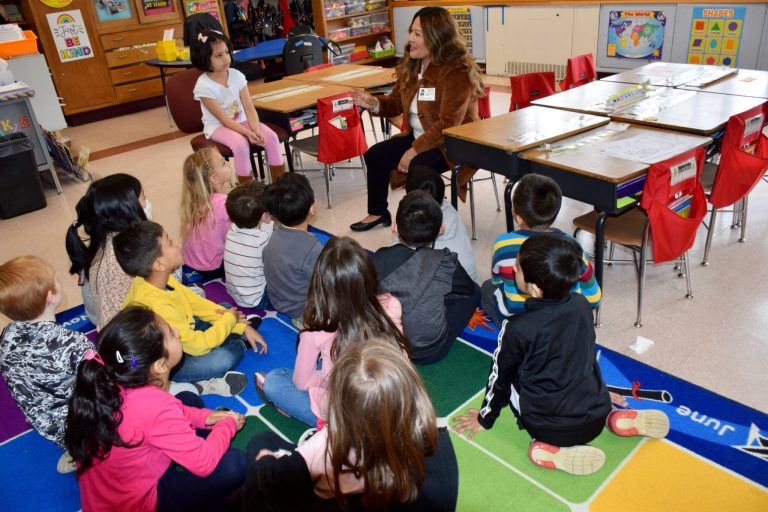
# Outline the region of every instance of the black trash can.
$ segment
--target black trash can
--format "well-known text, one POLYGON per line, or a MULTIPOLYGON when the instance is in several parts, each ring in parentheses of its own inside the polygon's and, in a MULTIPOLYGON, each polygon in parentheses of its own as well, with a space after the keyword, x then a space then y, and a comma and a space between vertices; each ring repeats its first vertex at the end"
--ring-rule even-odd
POLYGON ((46 207, 47 203, 43 190, 34 154, 34 145, 24 133, 14 133, 0 138, 0 218, 7 219, 46 207))

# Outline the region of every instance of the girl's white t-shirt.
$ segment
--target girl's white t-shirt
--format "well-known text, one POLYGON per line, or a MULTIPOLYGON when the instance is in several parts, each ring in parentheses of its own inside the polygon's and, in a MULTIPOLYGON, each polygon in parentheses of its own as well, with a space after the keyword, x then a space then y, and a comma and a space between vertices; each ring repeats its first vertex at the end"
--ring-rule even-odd
MULTIPOLYGON (((193 90, 194 98, 199 101, 203 98, 210 98, 215 100, 229 118, 239 123, 246 120, 245 112, 240 99, 240 91, 247 86, 247 80, 243 73, 238 70, 230 68, 228 72, 228 78, 226 87, 214 81, 205 72, 199 77, 193 90)), ((200 101, 205 138, 210 138, 213 133, 221 124, 217 118, 200 101)))

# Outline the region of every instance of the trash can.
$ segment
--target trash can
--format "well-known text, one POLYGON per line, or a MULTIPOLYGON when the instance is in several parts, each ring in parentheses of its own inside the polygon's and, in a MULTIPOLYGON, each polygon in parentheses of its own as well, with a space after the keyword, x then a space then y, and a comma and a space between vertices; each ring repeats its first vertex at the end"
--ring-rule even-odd
POLYGON ((0 138, 0 218, 7 219, 46 207, 47 203, 42 187, 34 153, 34 145, 24 133, 14 133, 0 138))

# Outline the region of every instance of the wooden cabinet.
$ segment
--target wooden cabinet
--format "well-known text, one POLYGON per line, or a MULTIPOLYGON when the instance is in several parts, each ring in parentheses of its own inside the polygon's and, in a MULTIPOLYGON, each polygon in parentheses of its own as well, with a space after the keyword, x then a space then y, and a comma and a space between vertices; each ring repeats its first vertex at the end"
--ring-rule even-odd
POLYGON ((163 95, 158 70, 142 63, 156 57, 154 44, 163 38, 164 29, 175 28, 174 37, 181 39, 184 19, 179 0, 73 0, 67 7, 57 8, 48 7, 38 0, 30 0, 24 4, 26 17, 33 20, 37 34, 47 57, 65 114, 74 114, 118 104, 163 95), (91 46, 92 57, 79 60, 61 61, 47 16, 52 13, 62 13, 76 9, 80 11, 91 46))
MULTIPOLYGON (((318 35, 326 37, 342 45, 352 43, 356 46, 374 47, 379 37, 386 36, 391 38, 392 24, 390 0, 312 0, 313 13, 315 22, 315 30, 318 35)), ((370 62, 374 59, 366 59, 355 63, 370 62)))

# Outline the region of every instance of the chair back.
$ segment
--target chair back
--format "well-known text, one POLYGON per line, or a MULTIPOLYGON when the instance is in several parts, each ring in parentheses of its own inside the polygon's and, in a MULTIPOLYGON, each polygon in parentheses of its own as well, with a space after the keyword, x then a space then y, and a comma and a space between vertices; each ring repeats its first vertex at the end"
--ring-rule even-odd
POLYGON ((348 92, 319 99, 317 103, 318 126, 319 132, 318 155, 317 160, 325 164, 332 164, 364 154, 368 148, 362 126, 359 111, 348 92))
POLYGON ((287 76, 298 74, 311 67, 323 63, 322 46, 322 42, 318 36, 314 34, 302 34, 289 37, 285 44, 283 51, 283 58, 287 76))
POLYGON ((334 63, 325 63, 321 64, 318 64, 305 69, 304 70, 303 72, 307 72, 316 71, 328 68, 333 67, 334 63))
POLYGON ((596 77, 596 70, 593 55, 589 53, 572 57, 568 59, 565 79, 560 84, 561 90, 565 91, 585 84, 593 81, 596 77))
POLYGON ((166 88, 166 95, 168 107, 175 124, 183 133, 194 133, 203 131, 202 112, 200 102, 194 98, 193 91, 198 78, 203 72, 193 68, 181 71, 172 75, 167 79, 166 88))
POLYGON ((490 96, 491 90, 489 86, 484 87, 485 92, 485 96, 478 98, 478 117, 481 119, 486 119, 491 117, 490 96))
POLYGON ((640 204, 647 213, 650 225, 654 262, 659 263, 675 259, 681 256, 693 245, 698 228, 707 212, 706 199, 700 176, 704 164, 705 152, 704 148, 696 148, 670 159, 650 165, 640 204))
POLYGON ((546 97, 556 92, 556 82, 554 72, 537 72, 522 74, 510 77, 511 95, 511 99, 509 111, 519 110, 529 106, 532 101, 546 97))

